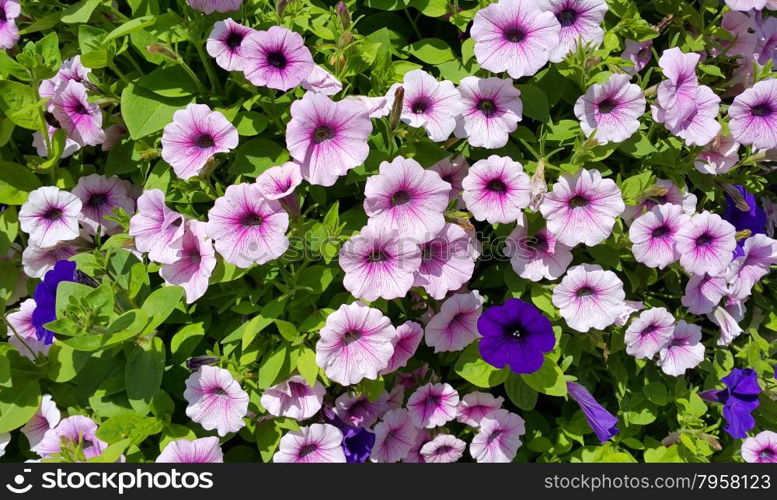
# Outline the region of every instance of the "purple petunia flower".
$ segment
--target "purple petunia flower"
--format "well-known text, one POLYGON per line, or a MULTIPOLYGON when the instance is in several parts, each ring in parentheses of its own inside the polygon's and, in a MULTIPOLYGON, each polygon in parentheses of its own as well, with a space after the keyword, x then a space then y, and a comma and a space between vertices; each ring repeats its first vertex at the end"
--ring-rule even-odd
POLYGON ((760 81, 736 97, 728 111, 730 119, 729 126, 732 137, 741 144, 753 146, 762 149, 771 149, 777 147, 777 79, 769 79, 760 81))
POLYGON ((597 402, 588 390, 583 386, 574 382, 567 382, 567 389, 570 396, 580 407, 590 427, 596 435, 600 443, 604 443, 616 435, 619 431, 617 426, 618 418, 613 415, 597 402))
POLYGON ((36 306, 32 314, 32 323, 36 330, 36 337, 38 341, 42 342, 46 345, 50 345, 54 339, 54 333, 44 328, 44 325, 57 319, 56 312, 56 305, 57 289, 59 284, 64 281, 74 282, 78 280, 76 268, 76 263, 71 261, 60 261, 55 265, 53 269, 47 272, 43 279, 37 286, 34 293, 35 305, 36 306))
POLYGON ((369 459, 377 436, 366 428, 353 426, 344 422, 329 408, 324 408, 324 421, 340 430, 343 436, 341 445, 345 458, 345 463, 361 463, 365 462, 369 459))
POLYGON ((184 439, 172 441, 168 443, 157 458, 156 463, 223 463, 223 454, 217 437, 213 436, 192 440, 184 439))
POLYGON ((731 261, 736 242, 734 226, 724 220, 718 215, 705 211, 693 216, 688 223, 680 227, 676 234, 676 249, 680 256, 680 263, 685 270, 692 274, 707 274, 715 275, 723 272, 731 261))
POLYGON ((755 427, 756 422, 751 414, 760 404, 758 397, 761 391, 758 381, 758 377, 755 371, 749 368, 744 369, 734 368, 729 375, 722 378, 722 382, 726 385, 726 389, 705 391, 699 394, 705 400, 723 404, 723 415, 728 424, 723 429, 735 439, 743 439, 747 437, 747 431, 755 427))
POLYGON ((215 59, 218 66, 228 71, 239 71, 243 70, 244 64, 244 43, 246 39, 250 34, 256 32, 252 28, 244 26, 234 21, 230 18, 215 23, 206 43, 206 50, 209 55, 215 59))
POLYGON ((44 186, 31 191, 26 202, 22 205, 18 215, 20 229, 29 234, 30 242, 41 248, 50 248, 63 241, 68 241, 78 237, 79 233, 78 219, 82 210, 82 202, 76 195, 53 186, 44 186))
POLYGON ((367 140, 372 131, 372 125, 366 108, 345 100, 336 102, 321 94, 313 92, 306 92, 301 99, 294 101, 291 106, 291 119, 286 128, 286 143, 290 154, 300 165, 303 178, 312 184, 331 186, 351 169, 363 163, 369 154, 369 147, 367 140))
POLYGON ((297 431, 288 432, 281 438, 278 450, 273 457, 273 462, 278 463, 346 463, 346 458, 342 447, 343 435, 342 431, 333 425, 316 423, 306 427, 302 427, 297 431))
POLYGON ((604 83, 591 85, 583 96, 576 101, 574 108, 574 112, 585 135, 589 138, 595 130, 595 140, 601 144, 624 141, 633 135, 638 129, 640 124, 639 117, 645 112, 646 102, 643 92, 638 85, 629 83, 629 76, 624 74, 614 74, 604 83))
POLYGON ((478 11, 475 16, 470 32, 475 42, 474 52, 478 63, 482 68, 495 73, 506 71, 513 79, 533 75, 548 62, 551 53, 559 44, 561 25, 552 12, 542 11, 536 0, 501 0, 478 11))
MULTIPOLYGON (((732 224, 737 232, 745 230, 749 230, 751 236, 766 233, 767 217, 765 211, 759 204, 755 196, 749 192, 742 185, 732 185, 733 192, 724 191, 725 205, 725 210, 723 216, 725 220, 732 224), (732 192, 737 197, 737 201, 731 196, 732 192), (743 211, 742 205, 746 205, 748 209, 743 211)), ((734 252, 734 257, 741 257, 744 253, 744 245, 748 238, 737 241, 737 247, 734 252)))
POLYGON ((242 44, 243 69, 246 79, 256 86, 264 86, 274 89, 286 91, 302 83, 310 74, 313 70, 314 64, 310 51, 305 45, 302 36, 281 26, 272 26, 266 31, 256 31, 249 34, 242 44))
POLYGON ((583 264, 571 267, 560 283, 553 290, 551 299, 554 306, 558 308, 561 315, 572 329, 582 332, 586 332, 592 328, 603 330, 614 323, 621 313, 624 306, 625 293, 623 289, 623 283, 614 272, 602 269, 600 265, 588 264, 583 264))
POLYGON ((744 461, 750 463, 777 463, 777 433, 767 430, 761 432, 754 437, 749 437, 742 443, 741 452, 744 461))
POLYGON ((552 12, 561 26, 559 43, 550 53, 550 62, 561 62, 566 55, 575 51, 578 46, 597 48, 602 42, 604 35, 604 31, 600 26, 608 9, 606 0, 540 0, 540 9, 552 12))
POLYGON ((478 330, 482 338, 479 345, 480 354, 486 362, 498 368, 509 366, 514 373, 534 373, 541 368, 544 362, 544 353, 550 352, 557 342, 550 321, 533 305, 518 299, 513 298, 507 300, 504 304, 486 309, 478 320, 478 330))
POLYGON ((457 138, 466 138, 471 146, 493 149, 501 148, 507 144, 509 134, 515 131, 519 122, 522 118, 523 105, 520 97, 521 93, 514 85, 512 80, 496 78, 480 78, 473 76, 462 78, 459 86, 459 90, 464 107, 458 120, 454 132, 457 138))

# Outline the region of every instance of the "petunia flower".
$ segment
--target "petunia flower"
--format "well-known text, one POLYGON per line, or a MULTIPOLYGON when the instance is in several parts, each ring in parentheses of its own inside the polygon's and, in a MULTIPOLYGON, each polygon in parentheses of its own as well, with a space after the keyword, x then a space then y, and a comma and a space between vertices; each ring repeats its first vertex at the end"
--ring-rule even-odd
POLYGON ((58 85, 50 102, 51 106, 51 112, 61 128, 65 130, 68 136, 82 146, 94 146, 102 143, 105 137, 102 127, 103 117, 99 106, 88 101, 86 88, 83 84, 73 80, 68 80, 62 82, 58 85))
POLYGON ((86 67, 82 64, 80 55, 76 55, 62 62, 56 74, 51 78, 42 80, 38 88, 38 93, 41 98, 49 98, 53 97, 56 89, 61 83, 71 80, 81 83, 88 82, 88 76, 91 72, 91 69, 86 67))
POLYGON ((184 439, 172 441, 167 444, 155 461, 157 463, 223 463, 223 453, 217 437, 204 437, 192 440, 184 439))
POLYGON ((33 313, 36 307, 36 303, 34 299, 28 298, 20 304, 19 310, 6 315, 6 321, 10 327, 7 332, 8 336, 8 343, 12 346, 23 356, 33 362, 38 354, 47 356, 50 348, 50 343, 48 344, 38 338, 36 334, 37 329, 33 320, 33 313))
POLYGON ((424 444, 420 449, 420 453, 425 463, 452 463, 456 462, 461 458, 466 447, 466 443, 452 435, 448 434, 439 434, 433 439, 424 444))
POLYGON ((452 295, 442 305, 439 312, 430 319, 425 329, 425 341, 427 345, 434 348, 436 352, 458 351, 475 341, 479 337, 477 325, 482 309, 483 299, 477 290, 471 292, 452 295))
POLYGON ((469 170, 469 164, 466 158, 460 155, 447 157, 428 168, 438 173, 443 181, 447 182, 450 186, 449 198, 453 200, 457 198, 462 190, 462 182, 469 170))
MULTIPOLYGON (((767 223, 767 216, 764 209, 760 205, 755 195, 749 192, 742 185, 732 185, 724 191, 725 209, 723 214, 723 218, 734 226, 734 228, 737 232, 747 230, 750 232, 750 236, 761 234, 765 234, 767 223)), ((734 257, 741 257, 744 253, 744 245, 750 237, 737 241, 737 246, 734 252, 734 257)))
POLYGON ((256 32, 251 28, 240 24, 236 22, 231 18, 227 18, 222 21, 215 22, 213 28, 208 37, 206 44, 206 50, 209 55, 215 59, 218 66, 228 71, 242 71, 244 66, 245 53, 244 42, 250 34, 256 32))
POLYGON ((552 12, 561 26, 558 45, 550 53, 550 62, 561 62, 565 56, 575 51, 579 46, 597 48, 602 42, 604 35, 604 31, 600 26, 603 21, 608 8, 605 0, 540 0, 540 8, 544 11, 552 12))
POLYGON ((31 191, 26 202, 21 206, 18 215, 20 229, 29 234, 30 241, 41 248, 51 247, 62 241, 69 241, 79 236, 78 219, 82 209, 82 203, 76 195, 53 186, 44 186, 31 191))
POLYGON ((329 424, 316 424, 305 427, 301 427, 299 431, 288 432, 281 438, 278 450, 273 457, 273 462, 278 463, 346 463, 346 458, 341 445, 343 434, 337 427, 329 424))
POLYGON ((341 446, 347 463, 364 463, 369 459, 376 439, 375 434, 366 428, 353 426, 343 421, 329 408, 324 408, 323 413, 325 422, 334 426, 341 431, 343 437, 341 442, 341 446))
POLYGON ((58 425, 46 432, 37 447, 36 453, 45 459, 52 458, 60 454, 63 446, 72 447, 78 446, 82 450, 84 458, 88 460, 101 455, 109 447, 107 443, 97 438, 96 433, 98 427, 96 423, 88 417, 80 415, 74 415, 60 421, 58 425))
POLYGON ((763 149, 771 149, 777 147, 777 79, 767 79, 758 82, 737 96, 727 111, 730 118, 729 127, 733 139, 744 145, 751 145, 756 148, 763 149))
POLYGON ((134 212, 135 202, 129 195, 126 187, 122 180, 116 177, 107 177, 97 174, 91 174, 80 178, 71 192, 81 200, 82 207, 80 220, 89 233, 94 234, 99 226, 103 234, 114 234, 122 230, 117 222, 104 218, 114 214, 114 209, 120 208, 130 215, 134 212))
POLYGON ((777 463, 777 433, 768 430, 764 430, 753 437, 746 438, 742 444, 741 449, 742 458, 745 462, 752 463, 777 463))
POLYGON ((501 0, 478 11, 473 21, 470 33, 475 42, 474 52, 478 63, 482 68, 494 73, 506 72, 514 79, 533 75, 548 62, 550 55, 559 44, 561 27, 553 13, 541 10, 539 2, 532 0, 501 0))
POLYGON ((320 66, 316 65, 315 64, 311 72, 302 82, 302 88, 306 90, 320 93, 326 95, 334 95, 340 92, 343 87, 342 83, 332 74, 320 66))
POLYGON ((731 261, 733 252, 736 246, 735 227, 717 215, 705 211, 691 217, 690 221, 680 227, 676 234, 676 249, 680 256, 680 263, 685 270, 692 274, 700 274, 707 273, 713 275, 723 273, 731 261))
POLYGON ((574 175, 565 174, 560 177, 550 193, 546 195, 540 207, 540 211, 547 222, 547 228, 555 236, 558 241, 570 247, 583 243, 588 246, 594 246, 605 240, 610 234, 615 223, 615 217, 621 214, 625 208, 620 190, 612 179, 606 179, 596 170, 581 169, 574 175))
POLYGON ((375 441, 370 457, 371 461, 381 463, 395 463, 407 457, 417 438, 419 431, 412 422, 409 412, 404 409, 395 409, 387 412, 383 417, 382 421, 374 427, 375 441))
POLYGON ((19 31, 15 21, 20 14, 20 6, 18 0, 0 0, 0 49, 11 49, 15 47, 19 39, 19 31))
POLYGON ((236 432, 245 426, 244 419, 248 411, 248 395, 228 370, 213 366, 204 365, 186 379, 186 388, 182 396, 187 400, 186 415, 207 430, 216 430, 220 437, 232 432, 236 432))
POLYGON ((415 353, 424 335, 424 331, 420 324, 412 321, 407 321, 396 328, 396 333, 391 342, 394 350, 386 368, 381 370, 380 374, 385 375, 405 366, 415 353))
POLYGON ((266 31, 255 31, 249 34, 242 43, 243 69, 246 79, 256 86, 264 86, 274 89, 286 91, 302 83, 310 74, 313 70, 314 64, 310 50, 305 45, 301 35, 281 26, 272 26, 266 31))
MULTIPOLYGON (((437 142, 445 141, 456 128, 456 118, 465 108, 460 94, 451 81, 446 80, 439 82, 430 74, 420 69, 415 69, 406 73, 401 85, 404 90, 404 97, 400 116, 402 121, 412 127, 424 129, 430 140, 437 142)), ((401 84, 394 84, 387 93, 387 97, 392 104, 396 90, 401 84)))
POLYGON ((474 436, 470 445, 470 453, 477 463, 509 463, 515 458, 518 449, 522 443, 520 437, 525 434, 525 422, 520 416, 503 409, 498 409, 481 419, 478 433, 474 436))
POLYGON ((389 320, 380 310, 369 307, 359 302, 342 305, 327 317, 325 326, 320 330, 320 338, 316 345, 316 361, 330 379, 344 386, 355 384, 365 378, 376 379, 379 373, 387 367, 394 350, 392 342, 397 333, 389 320))
POLYGON ((450 185, 443 181, 435 171, 423 169, 415 160, 398 157, 391 162, 382 162, 379 168, 379 174, 368 177, 364 190, 365 199, 364 208, 371 225, 378 225, 397 230, 403 237, 420 244, 430 241, 442 230, 445 223, 444 213, 448 205, 450 185))
POLYGON ((634 134, 640 126, 639 117, 645 112, 646 102, 643 92, 638 85, 629 83, 629 76, 624 74, 614 74, 604 83, 591 85, 583 96, 576 101, 574 108, 574 112, 579 121, 584 134, 589 137, 595 132, 595 140, 602 145, 611 142, 623 142, 634 134))
POLYGON ((40 446, 45 436, 46 432, 57 427, 61 419, 61 414, 52 398, 50 394, 43 394, 40 405, 38 409, 31 419, 20 429, 27 439, 30 446, 30 450, 37 453, 40 446))
POLYGON ((464 107, 458 120, 454 132, 457 138, 466 138, 471 146, 492 149, 504 147, 507 143, 509 134, 515 131, 519 122, 522 118, 523 105, 520 97, 521 93, 514 85, 512 79, 488 78, 480 78, 473 76, 469 76, 462 79, 458 88, 464 107))
POLYGON ((624 41, 625 49, 620 55, 620 58, 631 62, 632 66, 623 68, 626 73, 635 74, 643 70, 652 59, 652 41, 640 42, 628 39, 624 41))
POLYGON ((489 393, 477 391, 466 394, 462 397, 457 409, 457 421, 473 427, 479 427, 483 418, 488 417, 501 408, 504 402, 504 398, 500 396, 495 397, 489 393))
POLYGON ((738 151, 740 146, 730 135, 718 135, 701 151, 694 162, 695 168, 702 173, 714 175, 725 174, 738 163, 739 159, 738 151))
POLYGON ((656 307, 641 312, 638 318, 632 321, 625 333, 624 341, 627 353, 639 359, 650 359, 669 343, 673 335, 675 318, 665 307, 656 307))
POLYGON ((759 10, 763 9, 767 5, 767 0, 725 0, 725 2, 732 10, 743 11, 747 12, 754 9, 759 10))
POLYGON ((438 234, 432 239, 422 244, 420 248, 421 254, 421 265, 414 275, 414 285, 424 288, 431 297, 441 301, 449 291, 458 290, 472 278, 478 253, 470 235, 458 225, 446 223, 438 234))
POLYGON ((301 99, 295 100, 291 106, 291 119, 286 128, 286 145, 292 158, 300 164, 303 178, 312 184, 327 186, 332 186, 338 178, 365 161, 369 153, 369 147, 367 140, 372 131, 372 125, 366 108, 360 105, 354 105, 346 100, 334 102, 322 93, 306 92, 301 99))
POLYGON ((705 346, 700 342, 701 338, 701 326, 686 323, 684 320, 680 320, 675 326, 671 337, 666 345, 660 349, 658 364, 664 373, 675 377, 683 375, 686 371, 699 365, 704 359, 705 346))
POLYGON ((603 330, 614 323, 622 308, 625 295, 622 282, 614 272, 602 269, 599 265, 587 264, 580 264, 569 269, 559 285, 555 287, 552 293, 552 302, 566 321, 569 327, 580 332, 587 332, 592 328, 603 330))
POLYGON ((46 345, 52 344, 54 340, 54 333, 44 327, 46 324, 57 319, 56 310, 57 292, 59 284, 66 281, 71 282, 78 281, 79 277, 75 262, 63 260, 56 263, 54 267, 46 273, 43 279, 36 287, 34 292, 35 308, 32 313, 32 322, 36 330, 35 332, 37 340, 46 345))
MULTIPOLYGON (((40 156, 46 158, 49 156, 48 146, 41 132, 37 131, 33 133, 32 146, 36 149, 36 153, 40 156)), ((81 145, 77 142, 66 135, 64 147, 59 157, 62 159, 72 156, 72 154, 81 149, 81 145)), ((46 125, 47 133, 50 140, 52 142, 55 132, 60 129, 47 124, 46 125)), ((106 151, 104 141, 102 147, 103 151, 106 151)))
POLYGON ((181 251, 179 259, 172 263, 163 264, 159 272, 166 284, 183 287, 187 303, 191 304, 204 295, 209 285, 209 279, 216 265, 216 258, 212 243, 206 234, 206 223, 194 220, 188 220, 185 224, 185 231, 181 243, 181 251))
POLYGON ((183 216, 167 207, 165 203, 165 194, 159 189, 145 190, 137 200, 137 211, 130 220, 129 227, 129 235, 134 238, 135 247, 138 251, 147 253, 150 260, 161 263, 172 263, 177 261, 180 257, 183 242, 184 230, 184 220, 183 216))
POLYGON ((690 217, 683 213, 682 207, 674 204, 665 204, 655 206, 649 211, 635 219, 629 229, 629 238, 632 243, 632 250, 636 261, 650 267, 661 269, 680 259, 680 255, 676 248, 676 236, 681 227, 689 223, 690 217))
POLYGON ((589 426, 594 432, 598 439, 602 444, 616 435, 619 431, 617 425, 618 419, 603 407, 591 394, 584 386, 574 382, 567 382, 566 385, 569 396, 579 405, 587 421, 589 426))
POLYGON ((312 388, 301 375, 293 375, 287 379, 267 389, 262 395, 260 401, 262 406, 273 416, 290 418, 301 421, 309 418, 316 414, 321 408, 324 396, 326 391, 323 385, 317 380, 312 388))
POLYGON ((352 392, 346 392, 337 397, 333 410, 334 414, 345 423, 353 427, 370 428, 376 423, 378 419, 387 409, 386 400, 388 393, 383 393, 383 398, 379 397, 377 401, 372 401, 365 395, 352 392))
POLYGON ((683 53, 679 48, 675 47, 664 51, 659 60, 659 66, 662 70, 666 79, 658 85, 656 103, 662 110, 660 120, 656 117, 657 121, 665 123, 670 130, 675 130, 695 112, 698 106, 698 93, 699 85, 695 70, 701 55, 695 53, 683 53))
POLYGON ((522 215, 518 220, 515 228, 506 239, 504 253, 510 260, 513 270, 522 278, 537 282, 543 279, 554 280, 562 276, 566 271, 573 258, 570 247, 558 241, 554 235, 546 228, 542 228, 530 235, 529 228, 526 218, 522 215))
POLYGON ((444 425, 445 423, 455 419, 459 402, 459 395, 453 387, 446 383, 428 383, 416 390, 409 398, 407 402, 407 407, 414 425, 423 428, 432 428, 444 425))
POLYGON ((762 234, 756 234, 745 241, 743 255, 734 259, 728 267, 726 274, 726 278, 729 285, 729 292, 732 297, 742 300, 746 299, 752 292, 752 288, 758 281, 771 272, 771 266, 777 264, 777 241, 762 234))
POLYGON ((647 189, 648 196, 643 194, 643 198, 635 205, 627 205, 621 217, 623 220, 630 224, 635 219, 659 205, 672 204, 677 205, 682 207, 683 213, 691 215, 696 212, 697 199, 695 195, 689 192, 683 193, 683 190, 669 180, 663 179, 657 179, 654 185, 647 189))
POLYGON ((747 437, 747 432, 756 426, 756 422, 752 414, 760 405, 758 396, 761 392, 757 374, 753 369, 747 369, 733 368, 729 375, 723 377, 722 381, 727 389, 704 391, 698 395, 703 399, 709 401, 723 404, 723 416, 727 423, 724 429, 733 439, 743 439, 747 437))
POLYGON ((706 273, 699 275, 692 275, 687 283, 684 294, 681 299, 682 305, 686 307, 691 314, 705 314, 711 312, 720 301, 728 292, 728 287, 727 280, 722 276, 713 276, 706 273))
POLYGON ((531 191, 531 183, 521 164, 508 157, 503 157, 492 155, 486 159, 480 160, 471 166, 466 176, 462 182, 463 192, 462 196, 467 208, 476 220, 485 220, 492 224, 513 222, 521 216, 522 210, 529 206, 531 191))
POLYGON ((243 0, 187 0, 190 6, 194 9, 202 12, 206 14, 210 14, 214 12, 220 12, 220 13, 238 10, 241 6, 243 0))

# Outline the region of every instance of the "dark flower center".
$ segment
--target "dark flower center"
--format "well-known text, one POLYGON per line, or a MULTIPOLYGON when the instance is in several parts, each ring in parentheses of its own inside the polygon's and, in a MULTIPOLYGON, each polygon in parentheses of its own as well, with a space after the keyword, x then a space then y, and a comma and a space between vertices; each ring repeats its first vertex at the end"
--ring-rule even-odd
POLYGON ((507 187, 505 183, 500 179, 491 179, 486 186, 487 190, 496 193, 504 193, 507 191, 507 187))
POLYGON ((422 114, 426 112, 430 106, 430 104, 427 99, 423 98, 419 98, 412 102, 410 107, 412 112, 415 114, 422 114))
POLYGON ((335 136, 334 130, 330 126, 326 125, 320 125, 314 130, 313 137, 313 141, 317 144, 330 140, 335 136))
POLYGON ((651 236, 654 238, 662 238, 667 235, 671 232, 671 230, 667 225, 663 225, 656 228, 652 231, 651 236))
POLYGON ((441 446, 435 450, 435 455, 442 455, 447 454, 455 450, 454 449, 453 447, 449 445, 443 445, 441 446))
POLYGON ((87 201, 87 205, 92 208, 98 208, 106 204, 108 197, 107 193, 92 193, 87 201))
POLYGON ((657 325, 653 324, 651 324, 647 326, 641 331, 640 332, 640 336, 643 337, 650 335, 656 331, 657 329, 657 325))
POLYGON ((355 330, 351 330, 346 332, 343 336, 342 341, 343 345, 347 346, 356 341, 360 339, 362 335, 359 331, 355 330))
POLYGON ((581 195, 577 195, 575 196, 569 200, 569 206, 573 208, 584 207, 588 205, 589 204, 589 200, 585 197, 581 195))
POLYGON ((608 98, 601 101, 598 105, 598 109, 600 113, 604 114, 608 114, 612 112, 618 104, 613 100, 608 98))
POLYGON ((252 227, 260 226, 263 222, 263 218, 258 214, 254 213, 245 214, 241 220, 241 223, 243 226, 252 227))
POLYGON ((477 106, 480 111, 488 118, 492 117, 496 113, 497 109, 496 105, 494 101, 489 99, 481 99, 477 106))
POLYGON ((391 200, 393 206, 403 205, 409 202, 412 198, 411 194, 405 190, 399 190, 392 195, 391 200))
POLYGON ((287 60, 285 56, 282 52, 271 52, 267 54, 267 64, 277 69, 284 69, 287 64, 287 60))
POLYGON ((215 142, 213 136, 204 132, 203 134, 199 135, 194 142, 196 146, 202 149, 206 149, 211 148, 215 146, 215 142))
POLYGON ((171 233, 175 232, 182 224, 183 222, 181 218, 179 218, 174 220, 165 228, 166 232, 171 233))
POLYGON ((512 43, 519 43, 524 40, 526 36, 526 32, 522 28, 518 26, 514 26, 508 28, 504 30, 503 35, 505 40, 512 43))
POLYGON ((771 459, 775 454, 775 450, 771 448, 763 448, 759 453, 759 458, 764 459, 771 459))
POLYGON ((0 9, 0 22, 4 23, 8 21, 7 20, 6 14, 4 8, 2 9, 0 9))
POLYGON ((496 429, 488 436, 487 440, 487 444, 490 444, 501 436, 504 432, 502 429, 496 429))
POLYGON ((514 327, 508 327, 507 334, 511 337, 517 339, 521 339, 524 334, 524 333, 521 328, 517 326, 512 326, 514 327))
POLYGON ((436 257, 435 247, 430 243, 425 244, 422 248, 422 261, 430 261, 435 259, 436 257))
POLYGON ((43 214, 43 218, 50 221, 54 221, 60 219, 63 215, 62 209, 55 207, 51 207, 43 214))
POLYGON ((58 121, 51 112, 47 111, 44 114, 44 118, 47 123, 51 126, 55 128, 60 128, 60 125, 58 121))
POLYGON ((576 293, 577 297, 586 297, 594 295, 595 293, 594 289, 588 286, 584 286, 580 288, 579 288, 576 293))
POLYGON ((199 264, 201 261, 201 255, 199 251, 195 249, 193 249, 186 252, 186 254, 189 261, 190 262, 199 264))
POLYGON ((714 237, 711 235, 707 233, 703 233, 703 234, 697 237, 695 241, 696 246, 701 247, 705 247, 709 245, 714 241, 714 237))
POLYGON ((74 113, 81 115, 89 115, 90 113, 86 106, 81 102, 79 101, 74 105, 72 109, 74 113))
POLYGON ((229 48, 234 50, 240 46, 244 38, 243 34, 239 32, 233 31, 230 32, 225 41, 225 43, 229 48))
POLYGON ((306 444, 299 450, 298 455, 299 458, 303 458, 312 453, 316 451, 317 451, 318 447, 316 444, 306 444))
POLYGON ((213 394, 220 396, 223 396, 227 394, 225 390, 223 388, 219 387, 216 388, 212 390, 213 394))
POLYGON ((569 8, 567 8, 562 10, 556 14, 557 19, 562 27, 567 27, 573 25, 578 18, 578 14, 576 10, 569 8))
POLYGON ((771 106, 767 103, 761 103, 751 108, 751 115, 758 117, 763 117, 772 114, 773 110, 771 106))
POLYGON ((383 262, 388 261, 389 257, 382 249, 372 250, 368 256, 368 261, 372 263, 383 262))

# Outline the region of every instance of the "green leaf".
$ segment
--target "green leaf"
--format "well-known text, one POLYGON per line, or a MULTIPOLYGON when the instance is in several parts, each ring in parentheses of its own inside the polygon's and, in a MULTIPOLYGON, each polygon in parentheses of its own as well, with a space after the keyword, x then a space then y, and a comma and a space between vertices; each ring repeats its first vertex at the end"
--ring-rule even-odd
POLYGON ((157 19, 156 16, 149 15, 151 16, 144 16, 135 18, 123 23, 112 31, 105 37, 104 42, 108 42, 115 39, 125 36, 142 29, 145 27, 155 24, 157 19))
POLYGON ((7 432, 19 428, 28 422, 36 412, 40 404, 41 398, 41 394, 40 387, 37 381, 29 381, 20 386, 15 385, 10 389, 0 391, 0 433, 7 432))
POLYGON ((280 442, 282 432, 276 420, 268 420, 256 426, 254 433, 254 437, 258 447, 262 459, 265 463, 270 462, 280 442))
POLYGON ((284 345, 282 345, 273 352, 266 356, 259 367, 259 371, 256 383, 260 389, 266 389, 272 386, 279 377, 284 365, 288 359, 288 348, 284 345))
POLYGON ((311 349, 303 346, 300 350, 299 356, 297 362, 297 370, 299 373, 312 388, 315 383, 319 373, 319 366, 317 365, 315 352, 311 349))
POLYGON ((165 344, 159 337, 153 337, 150 341, 144 344, 134 346, 128 356, 125 368, 125 383, 127 395, 132 406, 138 412, 147 413, 148 407, 157 391, 160 389, 165 365, 165 344))
POLYGON ((175 334, 171 340, 170 347, 172 355, 172 360, 173 364, 178 365, 182 363, 191 356, 194 351, 205 335, 204 323, 201 322, 187 325, 182 328, 175 334))
POLYGON ((505 368, 499 369, 487 363, 480 355, 478 348, 478 343, 473 343, 466 348, 461 354, 455 364, 454 369, 457 374, 474 385, 483 388, 494 387, 504 382, 510 374, 509 370, 505 368))
POLYGON ((413 43, 407 47, 407 52, 426 63, 435 65, 448 61, 454 60, 455 56, 452 51, 450 44, 442 39, 432 38, 426 38, 413 43))
POLYGON ((189 97, 177 98, 170 98, 162 97, 155 93, 137 86, 130 84, 123 91, 121 95, 121 110, 123 118, 132 139, 139 139, 159 131, 166 125, 171 122, 174 112, 186 106, 190 101, 189 97))
POLYGON ((31 130, 42 130, 43 126, 38 102, 37 89, 33 89, 29 86, 16 82, 3 79, 0 83, 0 108, 10 120, 20 127, 31 130))
POLYGON ((175 98, 189 96, 196 93, 198 90, 197 84, 191 78, 187 72, 177 65, 172 66, 161 67, 143 76, 135 81, 135 85, 149 91, 164 97, 175 98))
POLYGON ((103 0, 84 0, 66 8, 62 13, 61 21, 65 23, 71 24, 88 22, 93 12, 100 4, 103 0))
POLYGON ((522 374, 521 377, 526 384, 537 391, 552 396, 565 396, 567 393, 567 389, 563 371, 560 368, 553 360, 546 356, 542 367, 537 372, 530 374, 522 374))
POLYGON ((101 454, 88 460, 89 463, 115 463, 119 461, 124 453, 130 445, 132 441, 131 439, 124 439, 108 446, 101 454))
POLYGON ((534 409, 538 398, 538 392, 530 387, 518 374, 511 373, 504 383, 505 391, 511 402, 524 411, 530 411, 534 409))
POLYGON ((183 288, 176 286, 165 286, 151 293, 143 303, 142 308, 149 316, 149 322, 141 333, 147 334, 163 323, 180 302, 184 292, 183 288))
POLYGON ((275 165, 279 165, 289 160, 289 157, 287 150, 274 142, 264 138, 258 137, 249 140, 241 144, 236 151, 233 162, 230 168, 230 173, 245 175, 251 177, 256 177, 269 168, 275 165))
POLYGON ((549 112, 550 108, 549 102, 547 97, 543 91, 534 85, 520 85, 521 97, 523 104, 523 115, 543 123, 547 123, 551 120, 549 112))
POLYGON ((298 333, 294 324, 280 319, 276 319, 275 322, 277 328, 282 337, 288 341, 293 342, 297 341, 299 337, 298 333))
POLYGON ((56 307, 55 309, 57 318, 63 318, 68 307, 71 303, 71 299, 77 303, 86 298, 88 294, 94 290, 92 287, 75 282, 63 281, 57 286, 56 295, 56 307))
POLYGON ((116 443, 125 439, 129 438, 132 445, 138 445, 149 436, 162 432, 164 427, 163 422, 154 417, 145 417, 133 412, 129 412, 116 415, 111 417, 101 424, 96 433, 98 438, 110 444, 116 443))
POLYGON ((21 205, 26 202, 30 191, 40 188, 41 184, 37 176, 26 167, 15 163, 0 161, 0 203, 8 205, 21 205))

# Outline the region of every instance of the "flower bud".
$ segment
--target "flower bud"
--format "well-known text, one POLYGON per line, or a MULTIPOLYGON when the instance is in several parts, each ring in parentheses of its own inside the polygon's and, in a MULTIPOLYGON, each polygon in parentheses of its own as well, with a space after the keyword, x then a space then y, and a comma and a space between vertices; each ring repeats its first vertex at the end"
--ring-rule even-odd
POLYGON ((392 130, 398 126, 400 121, 403 108, 404 100, 404 89, 402 86, 398 86, 394 94, 394 100, 390 114, 390 126, 392 130))
POLYGON ((339 1, 336 6, 335 9, 338 17, 344 30, 347 30, 351 27, 352 19, 347 7, 343 1, 339 1))
POLYGON ((155 43, 147 46, 146 49, 150 54, 156 55, 160 55, 169 59, 174 60, 178 60, 178 55, 174 52, 167 46, 163 44, 155 43))

